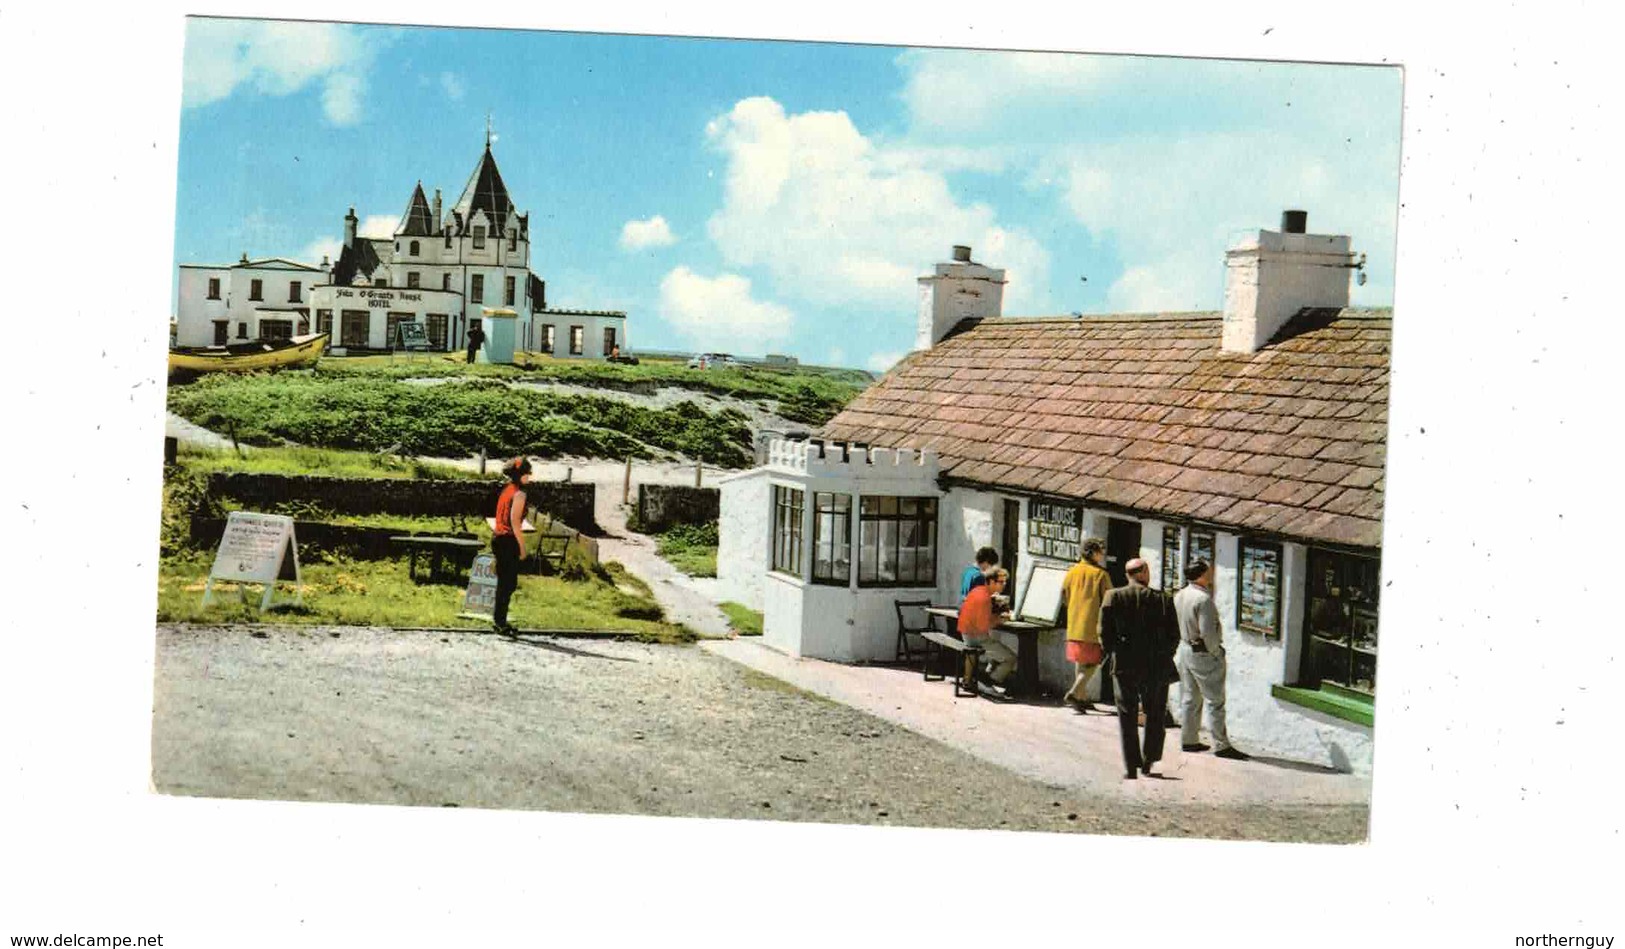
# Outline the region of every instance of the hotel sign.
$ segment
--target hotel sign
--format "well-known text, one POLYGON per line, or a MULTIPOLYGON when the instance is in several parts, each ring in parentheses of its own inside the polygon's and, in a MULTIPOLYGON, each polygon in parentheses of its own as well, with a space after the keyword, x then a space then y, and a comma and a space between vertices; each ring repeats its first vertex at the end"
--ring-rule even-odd
POLYGON ((1033 555, 1074 562, 1082 559, 1081 549, 1082 533, 1082 506, 1033 501, 1029 505, 1027 552, 1033 555))
POLYGON ((422 293, 407 292, 390 289, 356 289, 338 288, 335 295, 341 298, 357 297, 367 299, 369 308, 389 308, 397 302, 421 302, 423 298, 422 293))

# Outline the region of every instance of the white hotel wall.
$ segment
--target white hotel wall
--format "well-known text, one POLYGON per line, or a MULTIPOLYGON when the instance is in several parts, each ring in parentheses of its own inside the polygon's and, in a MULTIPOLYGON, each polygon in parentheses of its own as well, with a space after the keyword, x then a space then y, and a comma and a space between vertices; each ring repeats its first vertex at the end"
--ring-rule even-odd
POLYGON ((758 611, 765 611, 764 599, 765 569, 771 548, 771 493, 766 468, 755 468, 743 473, 723 478, 719 483, 720 507, 719 515, 718 582, 723 597, 758 611))

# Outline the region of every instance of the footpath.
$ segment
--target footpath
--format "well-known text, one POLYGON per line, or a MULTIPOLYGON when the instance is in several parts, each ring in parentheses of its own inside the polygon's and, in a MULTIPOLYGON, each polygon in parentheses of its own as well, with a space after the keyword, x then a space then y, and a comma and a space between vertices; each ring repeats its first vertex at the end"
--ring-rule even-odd
POLYGON ((1215 758, 1211 753, 1188 754, 1181 751, 1177 729, 1171 730, 1159 771, 1168 779, 1124 780, 1118 721, 1113 713, 1081 715, 1056 705, 997 702, 980 698, 955 698, 948 682, 924 682, 918 668, 853 665, 786 656, 753 637, 700 643, 702 648, 827 699, 873 715, 1014 772, 1056 787, 1114 795, 1160 805, 1366 805, 1370 799, 1370 778, 1334 772, 1304 764, 1264 758, 1241 762, 1215 758))

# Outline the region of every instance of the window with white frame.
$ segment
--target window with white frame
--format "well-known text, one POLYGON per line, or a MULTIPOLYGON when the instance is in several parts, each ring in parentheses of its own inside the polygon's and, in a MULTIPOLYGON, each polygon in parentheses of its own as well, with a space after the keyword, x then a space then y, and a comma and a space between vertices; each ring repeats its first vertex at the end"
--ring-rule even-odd
POLYGON ((802 556, 804 493, 803 489, 774 485, 772 571, 801 577, 802 556))
POLYGON ((937 499, 928 497, 863 496, 861 500, 859 515, 859 585, 869 587, 934 585, 936 577, 936 534, 937 499))

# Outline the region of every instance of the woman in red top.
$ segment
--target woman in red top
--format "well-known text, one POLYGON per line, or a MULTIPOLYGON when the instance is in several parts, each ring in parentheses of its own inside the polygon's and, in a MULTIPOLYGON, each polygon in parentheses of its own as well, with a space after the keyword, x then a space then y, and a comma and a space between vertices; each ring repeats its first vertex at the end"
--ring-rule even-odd
POLYGON ((493 616, 493 626, 498 633, 513 635, 518 629, 507 622, 508 607, 511 597, 517 586, 519 565, 524 556, 522 528, 527 501, 523 486, 531 481, 533 465, 524 457, 516 457, 504 467, 503 474, 510 480, 498 497, 494 521, 493 552, 496 562, 497 583, 493 616))

